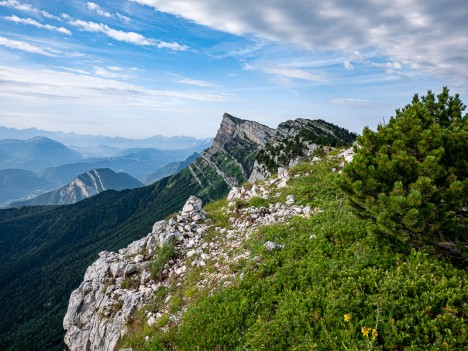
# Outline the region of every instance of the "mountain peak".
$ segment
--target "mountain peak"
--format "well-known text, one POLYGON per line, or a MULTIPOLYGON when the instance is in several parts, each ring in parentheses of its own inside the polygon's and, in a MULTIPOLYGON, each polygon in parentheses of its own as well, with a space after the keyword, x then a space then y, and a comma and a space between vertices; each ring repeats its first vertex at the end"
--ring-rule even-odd
POLYGON ((234 139, 247 140, 263 147, 274 134, 275 130, 259 123, 258 122, 245 120, 233 116, 227 113, 224 113, 220 127, 214 141, 214 145, 221 146, 231 142, 234 139))
POLYGON ((12 207, 22 206, 45 205, 57 205, 72 204, 110 189, 116 190, 133 189, 144 185, 136 179, 123 172, 117 173, 108 168, 95 168, 79 175, 69 183, 56 190, 45 193, 29 200, 13 203, 12 207))

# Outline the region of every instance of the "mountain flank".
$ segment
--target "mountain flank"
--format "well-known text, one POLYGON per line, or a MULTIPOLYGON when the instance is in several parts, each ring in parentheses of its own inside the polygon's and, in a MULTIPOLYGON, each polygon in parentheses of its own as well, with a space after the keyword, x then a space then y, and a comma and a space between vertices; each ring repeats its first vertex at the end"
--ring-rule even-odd
POLYGON ((44 137, 36 137, 26 140, 10 139, 0 140, 0 154, 2 154, 4 159, 0 161, 0 169, 19 168, 34 171, 38 171, 47 167, 78 161, 83 158, 81 154, 54 140, 44 137))
POLYGON ((38 196, 32 199, 24 201, 16 202, 10 205, 12 207, 46 205, 63 205, 72 204, 100 193, 107 190, 117 190, 132 189, 143 186, 141 182, 127 174, 122 172, 117 173, 112 170, 107 168, 101 169, 93 169, 80 175, 74 179, 68 184, 58 189, 38 196))
MULTIPOLYGON (((65 312, 70 292, 78 286, 86 269, 95 260, 96 254, 103 250, 116 251, 150 232, 154 223, 179 210, 190 195, 195 195, 206 203, 226 196, 232 186, 240 185, 250 178, 260 151, 277 142, 290 138, 302 124, 292 124, 289 129, 279 132, 255 122, 247 121, 225 114, 212 146, 195 159, 189 167, 172 176, 164 178, 148 186, 119 192, 110 190, 71 205, 26 207, 0 211, 0 299, 10 303, 0 305, 0 349, 5 350, 30 349, 39 350, 63 350, 63 332, 61 320, 65 312)), ((330 132, 317 128, 313 133, 330 136, 330 132)), ((304 147, 294 154, 303 158, 308 148, 304 147)), ((356 136, 348 133, 350 140, 356 136)))
POLYGON ((66 330, 65 341, 70 350, 168 351, 175 350, 311 350, 359 350, 426 349, 430 345, 442 350, 448 346, 460 351, 468 346, 465 302, 468 297, 468 277, 465 270, 454 267, 448 262, 396 243, 377 231, 368 219, 356 216, 337 184, 344 166, 353 159, 354 149, 336 150, 318 154, 288 169, 280 168, 278 174, 261 181, 232 188, 227 197, 203 206, 200 199, 190 195, 182 209, 165 220, 156 222, 148 235, 115 252, 104 250, 87 270, 79 287, 72 292, 63 323, 66 330))

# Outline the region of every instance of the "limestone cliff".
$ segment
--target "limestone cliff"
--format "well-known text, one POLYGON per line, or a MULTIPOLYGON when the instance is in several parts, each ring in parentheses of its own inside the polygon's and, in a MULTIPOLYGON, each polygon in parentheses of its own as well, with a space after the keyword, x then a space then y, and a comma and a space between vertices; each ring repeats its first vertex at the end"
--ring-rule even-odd
MULTIPOLYGON (((115 252, 104 251, 99 253, 99 257, 86 271, 83 281, 77 289, 71 294, 67 312, 64 318, 63 325, 66 331, 65 342, 71 351, 113 350, 119 340, 126 333, 126 326, 132 319, 136 310, 151 299, 157 291, 169 282, 163 278, 167 276, 163 271, 161 275, 157 276, 152 272, 151 261, 160 254, 160 249, 170 243, 177 243, 180 250, 182 243, 184 249, 191 248, 199 241, 208 226, 203 222, 205 216, 200 199, 192 196, 188 200, 176 220, 160 221, 155 223, 151 232, 145 237, 132 243, 128 247, 115 252)), ((177 263, 172 268, 181 273, 185 270, 182 266, 178 268, 177 263)))

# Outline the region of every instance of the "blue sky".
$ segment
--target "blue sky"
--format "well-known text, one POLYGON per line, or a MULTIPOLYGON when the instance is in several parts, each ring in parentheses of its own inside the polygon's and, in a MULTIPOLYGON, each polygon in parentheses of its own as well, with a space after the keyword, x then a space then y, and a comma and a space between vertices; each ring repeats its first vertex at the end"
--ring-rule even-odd
POLYGON ((413 93, 424 94, 429 88, 438 93, 444 85, 461 94, 463 102, 468 103, 468 3, 464 0, 431 1, 409 0, 332 0, 319 2, 310 0, 198 0, 62 1, 0 0, 0 125, 19 128, 31 127, 80 133, 144 137, 157 134, 168 135, 214 136, 224 112, 274 127, 284 120, 296 118, 321 118, 357 132, 367 125, 373 128, 411 100, 413 93))

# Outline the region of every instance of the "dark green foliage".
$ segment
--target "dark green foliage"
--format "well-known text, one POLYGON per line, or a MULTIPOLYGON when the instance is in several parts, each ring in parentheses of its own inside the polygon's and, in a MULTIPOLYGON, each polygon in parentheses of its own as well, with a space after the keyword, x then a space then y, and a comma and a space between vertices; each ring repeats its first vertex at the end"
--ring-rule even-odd
MULTIPOLYGON (((314 120, 312 121, 307 121, 294 137, 289 137, 282 140, 267 144, 265 148, 259 151, 257 158, 258 163, 262 165, 271 173, 276 172, 277 168, 287 166, 291 160, 304 155, 304 145, 306 142, 323 146, 340 147, 351 145, 356 139, 357 135, 343 128, 338 127, 322 120, 314 120)), ((283 129, 289 129, 294 128, 286 122, 281 125, 283 129)))
POLYGON ((8 303, 0 303, 0 350, 63 350, 63 334, 62 323, 70 294, 80 283, 86 269, 97 257, 98 252, 105 250, 115 251, 142 237, 150 231, 153 223, 180 209, 190 195, 198 194, 204 201, 224 196, 228 189, 225 183, 210 169, 203 169, 206 165, 200 164, 200 170, 206 177, 199 173, 199 179, 210 186, 203 190, 188 169, 174 176, 163 179, 149 186, 129 191, 107 191, 73 205, 50 207, 27 207, 0 211, 0 300, 8 303))
POLYGON ((437 97, 431 92, 420 98, 416 94, 411 104, 396 112, 396 116, 390 119, 388 124, 379 126, 376 133, 365 127, 363 134, 359 139, 354 160, 344 169, 340 184, 359 213, 373 218, 381 230, 404 241, 410 241, 419 246, 423 245, 435 252, 447 254, 453 258, 463 260, 468 258, 467 247, 466 214, 468 194, 468 125, 467 114, 463 115, 465 107, 458 95, 450 96, 449 89, 445 88, 437 97))

